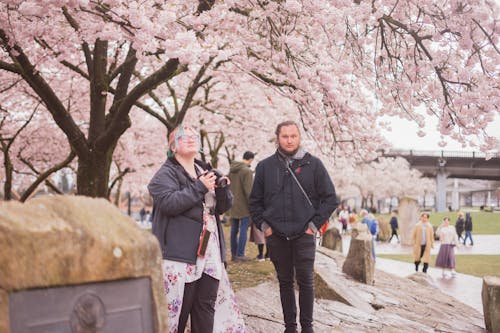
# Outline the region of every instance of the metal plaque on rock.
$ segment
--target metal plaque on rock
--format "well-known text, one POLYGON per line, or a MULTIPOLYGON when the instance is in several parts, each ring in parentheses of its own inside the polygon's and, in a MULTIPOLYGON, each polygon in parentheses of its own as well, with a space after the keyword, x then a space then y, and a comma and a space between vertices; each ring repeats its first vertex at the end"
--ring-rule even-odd
POLYGON ((59 287, 25 290, 9 294, 9 306, 11 333, 153 333, 153 305, 150 278, 145 278, 134 279, 59 287))

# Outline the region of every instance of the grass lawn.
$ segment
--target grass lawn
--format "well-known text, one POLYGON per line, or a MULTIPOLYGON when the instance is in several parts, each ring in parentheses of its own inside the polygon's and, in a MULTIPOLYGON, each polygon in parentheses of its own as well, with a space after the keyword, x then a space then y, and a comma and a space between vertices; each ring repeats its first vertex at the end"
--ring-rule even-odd
MULTIPOLYGON (((473 223, 473 234, 480 234, 485 235, 500 234, 500 213, 482 212, 471 212, 472 219, 473 223)), ((440 213, 434 212, 430 212, 430 221, 433 225, 438 226, 441 224, 442 219, 446 216, 450 218, 451 224, 454 225, 456 221, 458 216, 458 212, 446 212, 440 213)), ((386 221, 390 220, 390 214, 383 214, 379 216, 382 216, 386 221)))
MULTIPOLYGON (((260 262, 255 261, 241 262, 232 262, 231 257, 229 236, 230 234, 230 225, 228 223, 223 226, 226 243, 227 253, 227 270, 233 289, 236 290, 255 286, 259 284, 276 278, 274 267, 270 261, 260 262)), ((456 270, 461 273, 481 277, 488 275, 500 277, 500 255, 456 255, 456 270)), ((500 214, 496 213, 482 212, 472 212, 473 224, 473 235, 478 234, 500 234, 500 214)), ((433 224, 437 226, 445 215, 450 217, 453 222, 456 221, 457 215, 456 211, 451 213, 430 213, 430 219, 433 224)), ((257 245, 247 241, 246 256, 254 258, 258 255, 257 245)), ((411 255, 405 255, 379 255, 380 257, 409 262, 413 262, 411 255)), ((431 267, 433 267, 435 260, 435 255, 432 255, 431 267)), ((388 222, 390 215, 383 215, 388 222)))
MULTIPOLYGON (((232 288, 236 291, 242 289, 255 286, 261 283, 271 280, 275 278, 275 272, 274 267, 270 261, 258 262, 254 260, 246 262, 232 262, 231 260, 230 239, 229 241, 230 233, 230 226, 227 222, 223 227, 226 244, 227 254, 227 270, 229 278, 230 279, 232 288)), ((247 244, 245 250, 245 255, 250 258, 255 258, 258 253, 257 245, 247 240, 247 244)))
MULTIPOLYGON (((456 255, 456 271, 460 273, 471 275, 482 278, 487 275, 500 277, 500 255, 456 255)), ((378 257, 413 263, 413 259, 411 255, 392 255, 383 254, 377 255, 378 257)), ((434 264, 436 259, 436 255, 431 255, 431 267, 435 267, 434 264)))

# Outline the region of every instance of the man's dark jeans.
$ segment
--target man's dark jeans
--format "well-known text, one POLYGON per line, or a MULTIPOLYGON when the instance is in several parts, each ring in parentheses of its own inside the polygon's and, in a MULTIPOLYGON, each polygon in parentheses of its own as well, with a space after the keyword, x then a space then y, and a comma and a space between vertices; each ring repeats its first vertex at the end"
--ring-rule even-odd
POLYGON ((250 223, 250 217, 244 217, 239 219, 231 218, 230 240, 231 252, 232 256, 244 257, 245 253, 245 249, 247 240, 248 230, 250 223))
POLYGON ((296 279, 299 287, 299 296, 300 318, 301 328, 303 333, 309 333, 313 332, 312 324, 313 320, 314 288, 314 264, 316 243, 313 235, 305 234, 297 238, 290 240, 273 234, 265 239, 270 253, 270 258, 274 265, 280 285, 280 294, 285 324, 286 329, 285 332, 293 333, 297 331, 297 321, 296 323, 297 310, 294 289, 294 275, 296 279))

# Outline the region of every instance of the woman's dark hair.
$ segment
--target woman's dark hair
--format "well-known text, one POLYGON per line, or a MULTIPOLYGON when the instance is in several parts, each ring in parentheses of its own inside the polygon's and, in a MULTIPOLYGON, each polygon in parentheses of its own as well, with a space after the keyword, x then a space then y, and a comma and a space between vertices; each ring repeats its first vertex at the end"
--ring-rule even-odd
POLYGON ((470 212, 466 212, 465 216, 465 220, 468 222, 472 221, 471 215, 470 212))

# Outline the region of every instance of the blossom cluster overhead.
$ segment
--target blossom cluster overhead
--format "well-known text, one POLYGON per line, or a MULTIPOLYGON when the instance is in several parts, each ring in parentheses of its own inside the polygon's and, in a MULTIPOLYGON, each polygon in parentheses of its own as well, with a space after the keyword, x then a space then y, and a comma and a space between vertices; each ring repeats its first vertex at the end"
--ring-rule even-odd
POLYGON ((105 101, 107 114, 113 113, 112 96, 120 93, 120 80, 132 60, 134 65, 129 93, 155 75, 160 68, 174 59, 179 63, 166 84, 154 85, 154 94, 138 94, 132 113, 146 111, 168 121, 178 104, 192 97, 185 119, 196 120, 209 131, 225 130, 230 144, 241 147, 243 136, 254 145, 270 145, 269 135, 262 135, 284 116, 300 120, 318 150, 328 156, 361 156, 368 159, 383 145, 387 144, 380 135, 380 128, 388 125, 381 120, 385 115, 414 120, 422 129, 428 117, 438 118, 438 130, 444 135, 485 151, 498 150, 498 135, 483 130, 499 113, 500 33, 498 23, 500 12, 497 1, 481 0, 464 2, 428 0, 355 1, 294 0, 278 1, 230 0, 224 1, 160 0, 2 0, 0 4, 0 81, 3 87, 13 86, 0 92, 3 101, 9 93, 10 112, 27 112, 15 99, 27 98, 15 90, 33 88, 32 98, 36 100, 46 93, 25 72, 30 70, 44 79, 67 113, 52 110, 50 100, 41 98, 43 106, 67 135, 73 125, 81 129, 87 140, 91 141, 93 100, 89 85, 95 75, 89 62, 98 47, 105 47, 105 77, 110 84, 99 93, 109 95, 105 101), (240 134, 249 129, 255 129, 248 137, 240 134))

